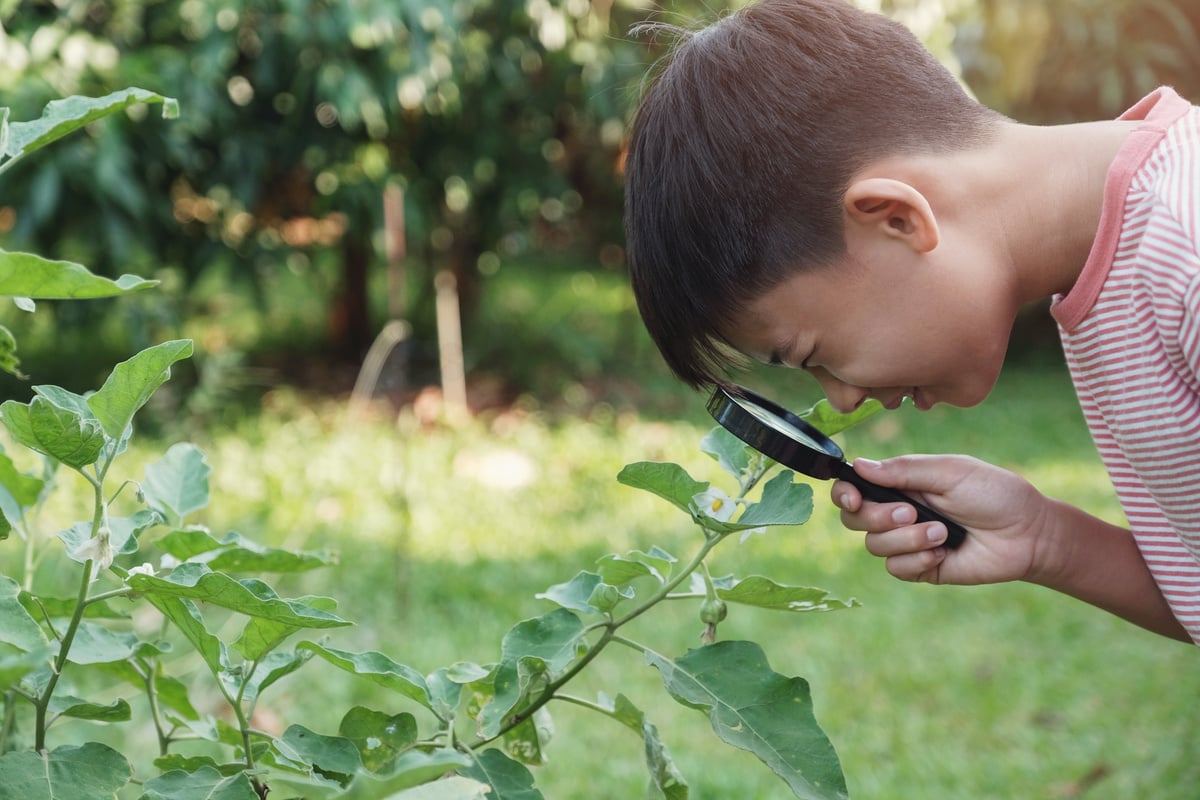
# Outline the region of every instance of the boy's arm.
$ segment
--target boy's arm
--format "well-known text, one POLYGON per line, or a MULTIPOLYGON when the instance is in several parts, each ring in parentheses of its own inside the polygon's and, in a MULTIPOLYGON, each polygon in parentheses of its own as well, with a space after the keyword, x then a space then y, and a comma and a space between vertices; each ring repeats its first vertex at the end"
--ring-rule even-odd
POLYGON ((831 490, 847 528, 867 531, 866 546, 872 554, 885 558, 889 573, 904 580, 969 585, 1021 580, 1042 585, 1085 601, 1161 635, 1190 642, 1190 637, 1172 614, 1129 532, 1069 505, 1046 497, 1022 478, 1010 472, 966 456, 905 456, 881 462, 856 459, 855 471, 874 482, 906 491, 970 529, 966 540, 958 550, 944 549, 945 529, 940 523, 914 524, 915 513, 910 505, 865 502, 853 485, 838 481, 831 490))

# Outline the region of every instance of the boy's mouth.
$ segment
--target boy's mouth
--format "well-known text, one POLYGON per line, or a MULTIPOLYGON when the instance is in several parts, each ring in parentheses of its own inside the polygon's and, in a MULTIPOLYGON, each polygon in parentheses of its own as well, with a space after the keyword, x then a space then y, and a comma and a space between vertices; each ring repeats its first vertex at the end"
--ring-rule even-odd
POLYGON ((926 411, 932 408, 933 404, 918 388, 914 386, 884 403, 884 407, 888 410, 895 410, 900 408, 906 398, 910 398, 916 408, 922 411, 926 411))

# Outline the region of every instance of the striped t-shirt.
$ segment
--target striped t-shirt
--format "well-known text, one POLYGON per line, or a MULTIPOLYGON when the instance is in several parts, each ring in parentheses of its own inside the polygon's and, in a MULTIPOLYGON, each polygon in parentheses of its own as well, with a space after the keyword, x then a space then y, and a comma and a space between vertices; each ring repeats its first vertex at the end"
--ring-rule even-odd
POLYGON ((1169 604, 1194 641, 1200 644, 1200 111, 1169 88, 1161 88, 1141 101, 1121 118, 1145 120, 1124 145, 1107 174, 1100 226, 1086 266, 1068 294, 1056 298, 1052 307, 1084 416, 1115 488, 1138 546, 1169 604))

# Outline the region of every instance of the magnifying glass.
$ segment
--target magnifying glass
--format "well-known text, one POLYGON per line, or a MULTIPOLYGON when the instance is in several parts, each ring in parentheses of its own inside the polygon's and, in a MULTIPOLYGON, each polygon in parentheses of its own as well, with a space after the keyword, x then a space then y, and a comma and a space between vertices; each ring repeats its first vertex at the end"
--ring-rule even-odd
POLYGON ((967 533, 963 527, 899 491, 873 483, 858 475, 846 461, 840 447, 819 430, 791 412, 750 390, 736 386, 728 388, 717 387, 707 405, 708 411, 720 425, 746 444, 775 461, 811 477, 822 480, 840 479, 855 485, 865 498, 878 502, 904 502, 916 508, 918 522, 941 521, 949 532, 944 546, 957 549, 967 533))

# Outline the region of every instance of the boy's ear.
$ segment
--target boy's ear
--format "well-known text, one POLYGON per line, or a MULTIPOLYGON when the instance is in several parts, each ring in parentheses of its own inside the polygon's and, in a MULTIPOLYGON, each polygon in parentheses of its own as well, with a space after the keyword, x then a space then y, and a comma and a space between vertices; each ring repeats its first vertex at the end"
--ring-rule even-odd
POLYGON ((851 220, 887 236, 906 241, 917 253, 925 253, 933 250, 939 242, 939 233, 936 218, 925 196, 909 184, 896 179, 871 177, 855 180, 844 194, 844 207, 851 220))

